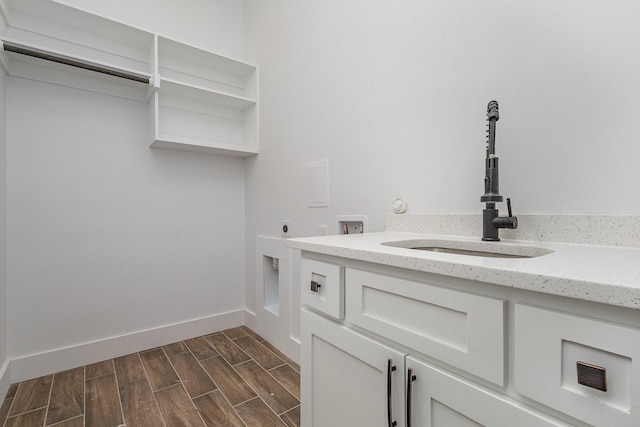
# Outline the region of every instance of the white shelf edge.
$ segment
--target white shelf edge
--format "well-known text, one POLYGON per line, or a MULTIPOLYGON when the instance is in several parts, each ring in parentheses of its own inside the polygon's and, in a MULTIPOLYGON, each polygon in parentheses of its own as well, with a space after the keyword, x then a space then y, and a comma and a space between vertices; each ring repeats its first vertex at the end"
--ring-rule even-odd
POLYGON ((163 135, 158 135, 149 147, 154 148, 160 148, 178 150, 188 151, 237 157, 250 157, 258 154, 258 150, 252 150, 239 146, 209 141, 163 135))
MULTIPOLYGON (((240 109, 245 109, 253 105, 257 104, 257 100, 218 91, 168 78, 163 78, 160 74, 160 86, 159 91, 161 95, 163 91, 162 86, 163 82, 172 86, 183 88, 187 93, 191 93, 191 97, 203 101, 214 99, 218 99, 227 100, 223 104, 227 106, 239 105, 243 107, 240 109)), ((172 91, 170 88, 166 93, 179 96, 185 96, 185 94, 172 91)))

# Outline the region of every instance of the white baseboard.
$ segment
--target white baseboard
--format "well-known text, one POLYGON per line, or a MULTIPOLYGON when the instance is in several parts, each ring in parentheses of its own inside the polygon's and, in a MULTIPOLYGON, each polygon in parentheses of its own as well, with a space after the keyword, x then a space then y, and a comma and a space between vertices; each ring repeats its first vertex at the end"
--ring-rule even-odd
POLYGON ((3 401, 7 393, 11 383, 10 374, 10 361, 8 358, 0 367, 0 401, 3 401))
POLYGON ((22 381, 125 355, 198 336, 204 335, 245 324, 246 310, 237 310, 160 327, 119 336, 35 354, 14 358, 4 365, 0 374, 0 392, 5 385, 6 377, 13 383, 22 381))
POLYGON ((255 312, 253 312, 245 308, 244 313, 244 325, 251 329, 255 331, 256 329, 256 316, 255 312))

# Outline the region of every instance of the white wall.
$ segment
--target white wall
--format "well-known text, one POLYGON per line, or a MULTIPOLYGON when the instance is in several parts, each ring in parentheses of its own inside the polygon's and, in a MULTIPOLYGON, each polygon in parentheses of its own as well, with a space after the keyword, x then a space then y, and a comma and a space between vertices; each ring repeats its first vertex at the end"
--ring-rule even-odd
POLYGON ((243 1, 233 0, 190 0, 186 1, 166 0, 116 0, 105 1, 101 0, 54 0, 54 1, 152 32, 161 34, 166 37, 185 42, 204 48, 212 50, 220 54, 242 59, 244 52, 244 30, 243 1))
MULTIPOLYGON (((244 309, 245 165, 241 159, 148 148, 151 141, 148 106, 144 103, 10 76, 8 80, 8 269, 8 350, 13 359, 143 331, 223 314, 244 309)), ((230 1, 194 2, 192 7, 177 7, 175 2, 164 1, 150 16, 122 0, 100 9, 100 2, 84 2, 87 9, 105 10, 127 23, 153 26, 152 31, 201 46, 219 48, 222 54, 243 57, 243 8, 230 1)))
POLYGON ((497 126, 497 150, 501 163, 501 193, 512 198, 515 214, 640 214, 640 200, 637 195, 640 122, 640 86, 636 77, 640 74, 640 26, 640 3, 634 0, 607 2, 543 1, 440 1, 404 0, 399 2, 330 0, 318 2, 246 0, 246 60, 260 65, 261 153, 247 169, 247 235, 248 307, 253 307, 253 238, 256 234, 279 235, 281 219, 291 219, 293 236, 318 234, 318 225, 326 223, 335 234, 334 217, 339 214, 367 214, 371 231, 383 230, 383 217, 399 194, 407 199, 411 212, 480 214, 484 172, 486 104, 492 99, 499 100, 501 116, 497 126), (307 208, 307 162, 327 158, 330 165, 330 208, 307 208))

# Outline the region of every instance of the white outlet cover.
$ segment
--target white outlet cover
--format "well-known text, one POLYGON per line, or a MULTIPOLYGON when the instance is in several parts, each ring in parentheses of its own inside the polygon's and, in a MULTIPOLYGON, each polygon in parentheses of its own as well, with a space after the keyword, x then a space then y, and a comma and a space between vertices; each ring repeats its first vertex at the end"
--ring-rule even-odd
POLYGON ((308 163, 308 203, 309 207, 329 207, 329 187, 328 164, 328 159, 308 163))

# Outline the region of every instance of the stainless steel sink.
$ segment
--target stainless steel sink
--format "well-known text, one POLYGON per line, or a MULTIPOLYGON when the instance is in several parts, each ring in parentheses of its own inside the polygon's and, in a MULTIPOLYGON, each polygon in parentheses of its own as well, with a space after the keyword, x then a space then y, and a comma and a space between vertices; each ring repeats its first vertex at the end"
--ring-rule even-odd
POLYGON ((554 252, 549 249, 530 246, 524 246, 501 243, 487 242, 471 242, 451 240, 427 239, 419 239, 417 240, 410 240, 385 242, 381 245, 416 250, 445 253, 457 255, 497 258, 533 258, 546 255, 554 252))

